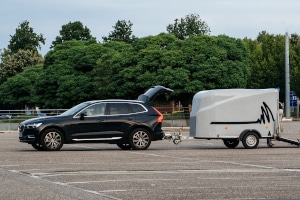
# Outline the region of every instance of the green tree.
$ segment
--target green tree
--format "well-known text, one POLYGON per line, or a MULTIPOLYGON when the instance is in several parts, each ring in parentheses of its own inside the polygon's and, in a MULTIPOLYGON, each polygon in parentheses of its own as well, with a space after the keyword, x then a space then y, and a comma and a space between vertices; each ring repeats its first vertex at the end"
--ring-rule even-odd
POLYGON ((57 44, 61 44, 66 41, 73 40, 77 40, 90 41, 88 40, 96 41, 96 39, 90 34, 90 30, 85 26, 84 28, 83 24, 79 21, 74 21, 76 22, 70 22, 67 24, 62 26, 62 28, 60 31, 60 36, 57 36, 55 40, 55 41, 52 42, 51 48, 55 47, 57 44))
POLYGON ((25 22, 20 23, 17 29, 16 28, 16 33, 12 36, 8 46, 8 50, 10 51, 10 55, 11 54, 17 53, 20 49, 25 50, 35 51, 38 52, 38 48, 40 49, 41 47, 40 43, 45 44, 45 39, 42 34, 39 34, 39 35, 34 32, 32 27, 29 26, 29 22, 27 21, 23 21, 25 22))
POLYGON ((130 21, 126 22, 125 20, 118 20, 114 27, 113 25, 114 30, 109 33, 108 37, 103 37, 101 38, 105 41, 103 42, 114 41, 121 41, 127 43, 131 43, 137 38, 133 35, 132 34, 132 25, 133 25, 130 21))
POLYGON ((171 97, 180 100, 187 106, 191 101, 194 94, 201 90, 223 88, 245 88, 249 74, 248 64, 249 60, 249 55, 247 50, 241 40, 236 39, 225 36, 220 36, 216 37, 200 35, 194 36, 184 40, 178 40, 173 34, 163 34, 156 36, 150 36, 138 39, 131 45, 123 43, 109 42, 105 44, 107 49, 98 61, 96 70, 99 75, 104 73, 96 88, 100 88, 101 82, 105 77, 105 83, 101 94, 108 94, 112 97, 123 98, 136 98, 148 88, 154 85, 164 85, 175 90, 171 97))
POLYGON ((30 66, 43 63, 44 60, 43 57, 34 50, 29 50, 19 49, 16 53, 12 54, 7 54, 3 59, 1 64, 0 65, 0 83, 1 83, 5 82, 8 78, 13 76, 21 72, 26 68, 30 66))
POLYGON ((177 19, 173 20, 175 21, 174 24, 169 24, 167 27, 167 32, 175 35, 178 39, 182 40, 191 36, 200 34, 201 35, 205 35, 210 33, 210 29, 206 22, 201 20, 200 16, 197 14, 189 14, 191 15, 187 15, 185 18, 177 19))
POLYGON ((36 95, 35 91, 38 86, 37 83, 43 70, 43 66, 39 64, 40 65, 37 65, 31 66, 27 68, 22 72, 8 79, 7 81, 0 85, 0 102, 2 102, 2 104, 7 105, 13 106, 16 108, 24 108, 25 105, 30 106, 35 106, 36 104, 36 95))
POLYGON ((295 92, 299 97, 300 93, 300 88, 298 87, 300 84, 300 43, 300 36, 296 34, 292 34, 290 38, 290 46, 289 44, 290 53, 289 51, 290 57, 290 69, 291 77, 290 75, 291 90, 295 92))
POLYGON ((245 38, 243 41, 245 45, 246 45, 250 52, 250 73, 251 73, 247 86, 249 88, 275 88, 280 87, 281 89, 280 95, 281 99, 284 97, 285 89, 285 55, 285 40, 283 35, 277 35, 269 34, 265 31, 262 31, 258 36, 256 40, 253 41, 249 39, 245 38))
POLYGON ((69 108, 83 101, 99 98, 95 96, 94 79, 95 77, 94 68, 98 59, 102 54, 103 49, 101 44, 95 43, 97 42, 92 43, 89 41, 71 40, 55 46, 53 50, 49 51, 45 57, 44 70, 39 81, 39 87, 35 90, 38 98, 38 105, 45 108, 69 108))

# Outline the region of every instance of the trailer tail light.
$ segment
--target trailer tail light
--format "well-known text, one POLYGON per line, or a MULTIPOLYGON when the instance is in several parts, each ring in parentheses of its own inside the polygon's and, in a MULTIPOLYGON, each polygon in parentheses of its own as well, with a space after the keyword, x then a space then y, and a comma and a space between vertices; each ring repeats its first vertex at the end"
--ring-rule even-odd
POLYGON ((163 121, 163 116, 156 108, 152 107, 157 113, 159 115, 157 119, 158 124, 159 123, 162 123, 163 121))

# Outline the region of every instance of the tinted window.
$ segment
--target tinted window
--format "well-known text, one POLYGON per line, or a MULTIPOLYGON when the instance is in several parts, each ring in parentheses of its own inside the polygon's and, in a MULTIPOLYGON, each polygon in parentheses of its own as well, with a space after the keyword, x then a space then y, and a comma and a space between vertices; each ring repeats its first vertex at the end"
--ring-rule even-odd
POLYGON ((130 113, 128 108, 128 104, 126 103, 109 103, 110 107, 109 105, 109 111, 110 115, 123 114, 128 114, 130 113))
POLYGON ((100 104, 95 104, 91 106, 90 106, 83 111, 84 113, 85 111, 85 115, 88 116, 96 116, 103 115, 105 114, 105 110, 106 104, 104 103, 98 103, 100 104))
POLYGON ((131 110, 135 113, 141 112, 145 112, 146 111, 144 107, 142 105, 138 104, 129 104, 131 108, 131 110))

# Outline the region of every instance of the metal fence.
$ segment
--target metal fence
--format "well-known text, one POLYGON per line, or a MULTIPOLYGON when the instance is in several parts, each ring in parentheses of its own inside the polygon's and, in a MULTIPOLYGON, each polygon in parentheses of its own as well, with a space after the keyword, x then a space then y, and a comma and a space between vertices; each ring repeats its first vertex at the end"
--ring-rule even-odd
POLYGON ((65 109, 35 109, 29 110, 31 109, 27 109, 25 110, 0 110, 0 131, 6 131, 17 130, 18 126, 19 123, 23 121, 28 119, 46 116, 53 116, 58 115, 67 110, 65 109))
MULTIPOLYGON (((53 116, 58 115, 62 113, 68 109, 30 109, 32 110, 29 109, 25 110, 0 110, 0 131, 14 131, 18 129, 18 127, 19 123, 23 121, 28 119, 46 116, 53 116)), ((185 112, 183 111, 184 109, 177 111, 167 111, 165 110, 169 110, 164 107, 155 107, 160 111, 161 111, 164 116, 163 127, 184 127, 189 126, 189 112, 185 112)))

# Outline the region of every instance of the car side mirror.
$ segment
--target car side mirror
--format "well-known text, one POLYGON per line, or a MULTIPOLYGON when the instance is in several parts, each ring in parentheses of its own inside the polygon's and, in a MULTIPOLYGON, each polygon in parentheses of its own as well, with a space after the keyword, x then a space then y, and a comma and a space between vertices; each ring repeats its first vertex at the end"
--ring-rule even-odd
POLYGON ((87 113, 84 112, 80 113, 80 120, 84 120, 84 117, 87 115, 85 114, 87 113))

